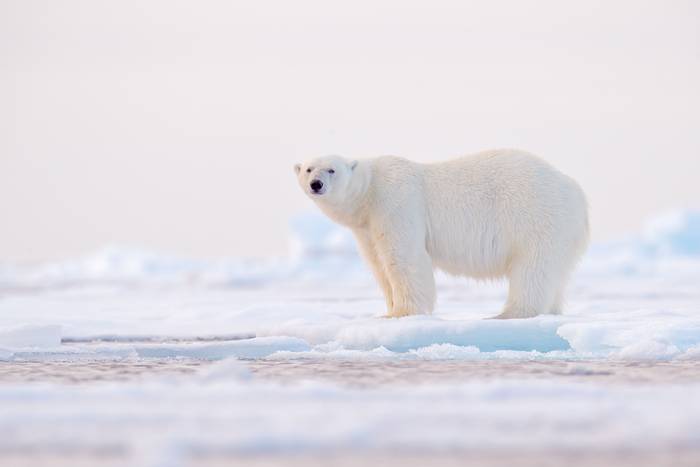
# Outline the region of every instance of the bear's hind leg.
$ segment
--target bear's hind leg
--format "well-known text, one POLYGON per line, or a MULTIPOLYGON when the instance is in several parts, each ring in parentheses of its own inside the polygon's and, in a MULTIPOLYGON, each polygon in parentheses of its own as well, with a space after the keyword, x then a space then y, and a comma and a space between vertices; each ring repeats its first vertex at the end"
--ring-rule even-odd
POLYGON ((549 310, 549 314, 557 315, 563 313, 564 303, 564 294, 566 286, 566 281, 561 281, 563 282, 559 287, 557 291, 552 305, 549 310))
POLYGON ((553 301, 549 309, 546 313, 553 314, 561 314, 563 311, 565 303, 565 293, 578 257, 574 256, 570 256, 569 261, 563 261, 558 268, 559 273, 556 276, 554 287, 555 292, 553 301))
POLYGON ((546 262, 532 258, 522 258, 513 265, 509 277, 509 292, 507 301, 503 310, 496 318, 501 319, 527 318, 546 313, 550 313, 555 302, 555 295, 558 291, 559 285, 553 275, 551 269, 546 262))

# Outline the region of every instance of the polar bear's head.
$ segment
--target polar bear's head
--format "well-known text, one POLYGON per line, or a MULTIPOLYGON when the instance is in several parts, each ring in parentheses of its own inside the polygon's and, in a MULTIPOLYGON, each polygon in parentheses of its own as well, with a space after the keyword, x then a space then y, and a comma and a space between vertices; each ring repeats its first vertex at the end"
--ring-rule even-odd
POLYGON ((314 201, 337 202, 341 202, 346 198, 347 192, 352 180, 354 171, 357 165, 357 161, 349 161, 339 156, 326 156, 311 160, 301 164, 296 164, 294 167, 300 186, 305 193, 314 201))

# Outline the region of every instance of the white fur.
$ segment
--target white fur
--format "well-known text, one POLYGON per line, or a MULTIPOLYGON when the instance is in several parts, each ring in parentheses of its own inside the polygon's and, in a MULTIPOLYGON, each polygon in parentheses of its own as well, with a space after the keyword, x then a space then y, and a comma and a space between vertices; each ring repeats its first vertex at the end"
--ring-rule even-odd
POLYGON ((351 162, 337 156, 323 157, 295 166, 300 186, 330 218, 352 230, 385 295, 389 317, 433 312, 436 297, 433 267, 453 274, 481 278, 507 277, 510 285, 508 299, 499 318, 523 318, 545 313, 561 313, 568 277, 588 244, 587 204, 584 194, 575 181, 535 156, 517 150, 493 150, 434 164, 422 164, 391 156, 351 162), (314 194, 309 186, 314 179, 323 182, 323 194, 314 194))

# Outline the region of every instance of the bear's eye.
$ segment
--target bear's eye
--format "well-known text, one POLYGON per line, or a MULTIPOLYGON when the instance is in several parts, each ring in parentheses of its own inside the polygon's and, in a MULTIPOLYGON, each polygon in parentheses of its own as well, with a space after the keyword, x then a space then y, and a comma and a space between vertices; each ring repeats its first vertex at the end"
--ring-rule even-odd
POLYGON ((311 168, 307 168, 306 172, 309 173, 313 172, 312 171, 312 169, 311 168))
POLYGON ((328 173, 330 174, 334 174, 335 173, 334 169, 328 169, 328 173))

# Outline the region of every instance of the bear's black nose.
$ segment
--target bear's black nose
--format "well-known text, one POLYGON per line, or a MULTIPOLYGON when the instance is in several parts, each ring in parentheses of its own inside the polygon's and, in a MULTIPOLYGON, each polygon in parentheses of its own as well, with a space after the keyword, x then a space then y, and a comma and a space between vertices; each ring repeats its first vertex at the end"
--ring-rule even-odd
POLYGON ((317 192, 321 190, 323 186, 323 183, 319 180, 313 180, 310 184, 311 189, 315 192, 317 192))

